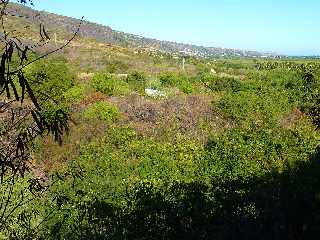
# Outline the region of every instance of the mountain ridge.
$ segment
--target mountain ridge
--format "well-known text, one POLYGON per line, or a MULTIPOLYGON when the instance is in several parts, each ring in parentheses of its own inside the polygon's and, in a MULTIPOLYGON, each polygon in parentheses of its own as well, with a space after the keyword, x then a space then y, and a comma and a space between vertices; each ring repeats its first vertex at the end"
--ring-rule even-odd
MULTIPOLYGON (((280 57, 274 53, 263 52, 248 50, 233 49, 217 47, 207 47, 184 43, 180 43, 171 41, 164 41, 115 30, 108 26, 88 21, 83 21, 78 35, 85 37, 92 38, 101 43, 117 45, 124 47, 142 49, 146 49, 149 51, 157 51, 168 54, 180 56, 182 55, 202 58, 225 57, 250 57, 255 58, 280 57)), ((75 31, 80 21, 79 19, 74 18, 44 11, 39 11, 21 4, 11 4, 8 10, 14 14, 19 14, 30 17, 28 19, 33 19, 37 16, 41 15, 41 21, 47 26, 51 28, 62 28, 67 32, 71 32, 75 31)))

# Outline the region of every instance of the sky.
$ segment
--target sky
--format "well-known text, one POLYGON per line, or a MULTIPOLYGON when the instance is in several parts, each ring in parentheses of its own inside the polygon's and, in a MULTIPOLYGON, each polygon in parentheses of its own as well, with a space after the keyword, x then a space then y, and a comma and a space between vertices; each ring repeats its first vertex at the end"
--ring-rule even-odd
POLYGON ((36 9, 78 18, 83 16, 87 20, 109 26, 115 30, 141 35, 146 37, 205 46, 276 52, 280 54, 295 55, 320 55, 320 0, 314 0, 160 0, 50 0, 33 0, 36 9))

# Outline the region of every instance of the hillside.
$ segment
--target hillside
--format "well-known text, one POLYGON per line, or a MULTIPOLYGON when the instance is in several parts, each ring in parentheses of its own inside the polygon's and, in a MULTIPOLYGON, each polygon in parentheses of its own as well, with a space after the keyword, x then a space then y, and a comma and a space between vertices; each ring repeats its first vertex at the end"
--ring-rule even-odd
MULTIPOLYGON (((207 58, 214 57, 275 57, 276 55, 272 53, 264 53, 260 52, 235 49, 229 49, 214 47, 206 47, 180 43, 152 39, 111 29, 110 27, 86 21, 85 20, 80 29, 80 35, 84 37, 94 39, 100 43, 118 45, 124 47, 135 48, 147 50, 152 52, 157 51, 168 54, 175 55, 182 55, 207 58)), ((40 19, 48 27, 62 30, 68 32, 73 32, 79 23, 78 19, 63 16, 41 11, 41 12, 35 10, 31 8, 16 4, 11 4, 9 12, 15 15, 21 15, 30 17, 27 22, 31 23, 40 19)))

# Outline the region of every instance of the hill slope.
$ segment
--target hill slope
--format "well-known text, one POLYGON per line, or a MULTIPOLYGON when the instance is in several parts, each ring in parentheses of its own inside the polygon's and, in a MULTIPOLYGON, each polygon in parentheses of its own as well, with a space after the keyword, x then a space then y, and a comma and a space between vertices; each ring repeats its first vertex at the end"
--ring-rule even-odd
MULTIPOLYGON (((156 40, 114 30, 109 27, 86 21, 81 25, 80 34, 81 36, 91 38, 101 43, 117 45, 124 47, 137 48, 146 49, 150 51, 158 51, 175 55, 185 55, 199 57, 261 57, 268 56, 272 57, 276 55, 269 53, 263 53, 255 51, 250 51, 234 49, 228 49, 212 47, 205 47, 188 44, 156 40)), ((79 23, 78 19, 68 17, 41 11, 41 12, 35 10, 31 8, 16 4, 12 4, 9 9, 10 13, 17 15, 28 16, 29 21, 34 21, 36 16, 41 19, 42 22, 49 27, 63 30, 67 32, 73 32, 79 23)))

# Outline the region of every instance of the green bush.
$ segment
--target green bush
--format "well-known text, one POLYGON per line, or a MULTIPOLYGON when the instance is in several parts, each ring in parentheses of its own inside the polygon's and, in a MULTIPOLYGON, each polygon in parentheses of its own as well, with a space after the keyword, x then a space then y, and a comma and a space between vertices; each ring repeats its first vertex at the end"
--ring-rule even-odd
POLYGON ((176 87, 184 93, 186 94, 190 94, 193 92, 194 88, 192 84, 187 76, 182 74, 168 73, 164 73, 159 76, 159 80, 162 86, 165 87, 176 87))
POLYGON ((163 88, 163 86, 161 82, 157 79, 153 79, 149 84, 148 87, 152 89, 158 90, 162 90, 163 88))
POLYGON ((41 114, 42 118, 40 119, 41 125, 46 126, 50 134, 51 133, 54 137, 55 141, 59 142, 61 145, 62 141, 62 133, 64 132, 68 132, 69 130, 70 113, 71 111, 70 107, 65 103, 61 103, 57 104, 53 102, 47 101, 42 104, 41 105, 42 109, 41 110, 41 114))
MULTIPOLYGON (((291 111, 293 107, 298 106, 298 101, 292 92, 284 87, 284 80, 275 74, 273 78, 269 76, 266 79, 264 74, 258 73, 248 74, 248 78, 245 83, 239 89, 238 84, 235 85, 237 90, 227 91, 222 96, 215 104, 219 108, 225 112, 228 117, 230 117, 238 122, 250 124, 255 124, 259 125, 264 124, 275 124, 280 121, 280 119, 291 111)), ((231 89, 233 88, 231 84, 231 89)))
POLYGON ((172 73, 162 73, 159 77, 159 79, 162 85, 165 86, 177 86, 179 84, 180 80, 178 76, 176 74, 172 73))
POLYGON ((66 91, 64 95, 66 99, 67 102, 72 103, 76 103, 84 99, 85 95, 85 86, 81 85, 76 85, 78 86, 74 86, 66 91))
POLYGON ((194 88, 192 84, 186 81, 182 82, 181 82, 179 86, 179 88, 183 93, 187 94, 191 94, 194 90, 194 88))
POLYGON ((124 81, 120 79, 117 79, 116 77, 109 73, 98 73, 94 75, 92 79, 91 84, 94 89, 95 90, 103 93, 107 95, 107 96, 122 95, 127 93, 129 88, 128 84, 124 81))
POLYGON ((106 141, 111 141, 111 143, 117 147, 125 146, 130 142, 137 139, 137 133, 132 129, 128 127, 114 127, 110 129, 109 129, 107 133, 107 136, 106 141))
POLYGON ((30 80, 31 86, 41 108, 42 119, 40 120, 41 124, 46 126, 53 135, 56 141, 62 142, 61 133, 69 130, 69 118, 71 107, 66 94, 75 84, 76 76, 74 72, 69 67, 64 59, 49 59, 34 63, 26 69, 26 77, 30 80))
POLYGON ((317 127, 318 129, 320 126, 320 80, 316 78, 314 74, 309 72, 305 72, 302 76, 303 82, 303 92, 304 94, 302 98, 302 102, 300 106, 301 106, 302 110, 310 116, 317 127))
POLYGON ((75 82, 76 76, 70 69, 67 64, 65 60, 61 59, 53 59, 49 60, 44 60, 36 63, 30 66, 26 70, 26 76, 30 81, 32 83, 32 87, 36 95, 38 95, 40 99, 45 98, 42 93, 45 93, 45 95, 49 95, 53 98, 57 100, 63 99, 65 92, 74 86, 75 82))
POLYGON ((194 86, 192 85, 192 81, 193 79, 188 77, 188 76, 184 74, 180 74, 177 76, 178 80, 177 85, 176 85, 179 89, 181 91, 186 94, 191 94, 194 90, 194 86))
POLYGON ((138 72, 134 72, 130 74, 129 74, 126 80, 129 85, 130 89, 134 90, 135 91, 139 91, 137 92, 143 93, 145 89, 146 85, 146 76, 142 73, 138 72))
POLYGON ((205 149, 197 143, 183 141, 171 144, 142 139, 130 139, 131 129, 112 129, 105 137, 112 139, 121 132, 120 141, 116 141, 123 148, 111 149, 107 141, 102 144, 91 144, 81 149, 82 155, 71 167, 72 178, 50 189, 50 210, 55 209, 46 228, 51 239, 60 238, 76 239, 75 232, 86 238, 103 238, 107 236, 113 239, 132 238, 175 239, 182 236, 186 239, 191 236, 198 237, 203 231, 213 237, 219 234, 222 240, 233 234, 243 234, 244 238, 248 233, 257 232, 254 239, 259 236, 260 231, 271 231, 275 227, 281 229, 277 222, 272 227, 263 225, 267 220, 276 218, 280 221, 292 221, 292 213, 286 211, 288 205, 293 210, 303 202, 307 201, 308 213, 299 213, 299 216, 309 216, 316 208, 313 196, 319 188, 319 162, 316 168, 308 163, 304 165, 312 175, 304 175, 295 169, 298 162, 308 162, 318 141, 312 137, 308 138, 313 128, 289 130, 278 129, 247 130, 236 128, 210 140, 205 149), (234 224, 246 225, 247 232, 243 233, 243 229, 233 229, 234 224))
POLYGON ((15 239, 32 239, 36 232, 35 230, 39 224, 43 220, 44 210, 43 200, 41 197, 41 188, 38 181, 30 174, 23 177, 17 176, 16 175, 14 181, 12 181, 12 176, 3 176, 2 182, 0 188, 0 193, 3 201, 9 200, 8 205, 4 206, 1 206, 2 214, 2 221, 0 225, 0 239, 6 240, 15 239))
POLYGON ((205 176, 214 176, 225 179, 248 179, 252 177, 262 177, 273 172, 281 172, 288 167, 293 167, 299 162, 307 162, 317 145, 316 135, 314 134, 311 126, 307 124, 306 126, 288 130, 280 127, 269 128, 269 127, 256 128, 254 127, 245 129, 239 128, 230 129, 218 137, 214 137, 209 140, 207 146, 208 151, 206 163, 202 165, 204 168, 205 176))
POLYGON ((108 60, 105 64, 105 71, 109 73, 122 73, 126 72, 129 68, 129 67, 126 63, 119 61, 110 61, 108 60))
POLYGON ((201 81, 205 83, 211 90, 216 91, 229 91, 236 92, 244 89, 245 88, 245 84, 241 81, 233 77, 221 76, 209 74, 202 74, 201 79, 201 81))
POLYGON ((279 121, 281 116, 290 111, 292 106, 289 104, 287 96, 283 94, 275 92, 275 93, 271 95, 263 93, 259 94, 252 92, 244 92, 240 92, 227 94, 220 99, 215 105, 219 107, 227 116, 235 120, 239 123, 256 124, 256 125, 267 124, 274 124, 279 121))
POLYGON ((117 120, 120 116, 120 112, 118 108, 117 107, 106 102, 100 101, 102 102, 98 102, 88 107, 88 108, 84 113, 84 117, 87 119, 93 119, 105 121, 111 123, 117 120))

